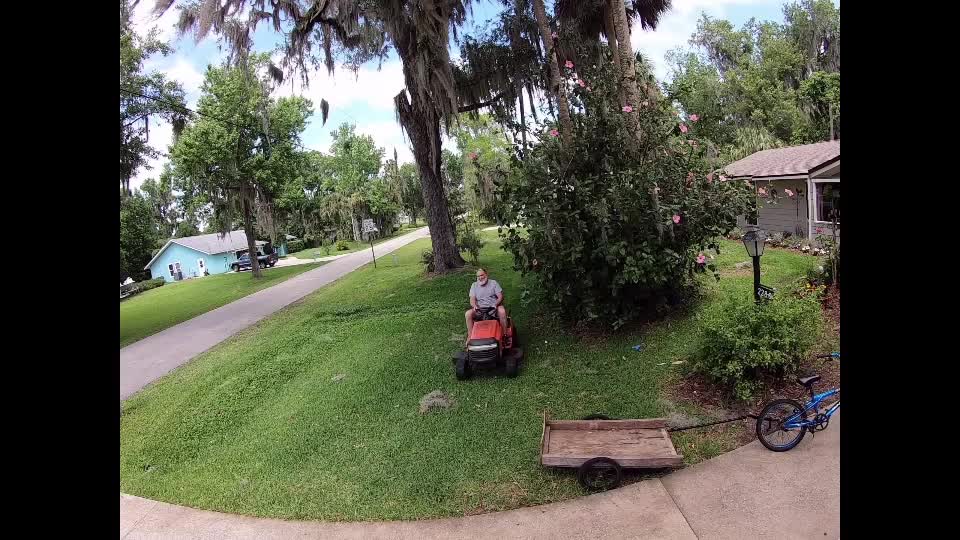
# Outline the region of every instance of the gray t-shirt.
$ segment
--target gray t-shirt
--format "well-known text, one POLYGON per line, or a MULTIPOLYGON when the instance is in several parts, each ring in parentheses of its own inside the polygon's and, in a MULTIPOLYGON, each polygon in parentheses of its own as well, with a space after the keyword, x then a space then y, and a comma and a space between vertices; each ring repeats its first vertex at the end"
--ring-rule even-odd
POLYGON ((488 279, 486 285, 482 287, 476 280, 472 283, 469 295, 477 299, 477 305, 482 308, 487 307, 493 307, 497 305, 497 296, 502 290, 499 284, 494 279, 488 279))

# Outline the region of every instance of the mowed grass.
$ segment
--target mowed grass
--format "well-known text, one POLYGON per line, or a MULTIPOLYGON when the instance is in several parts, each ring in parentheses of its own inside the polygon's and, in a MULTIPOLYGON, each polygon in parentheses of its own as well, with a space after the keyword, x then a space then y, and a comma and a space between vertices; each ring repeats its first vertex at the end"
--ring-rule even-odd
MULTIPOLYGON (((465 333, 463 315, 474 270, 426 279, 418 259, 430 240, 420 240, 398 251, 399 265, 366 266, 239 334, 126 401, 120 429, 120 471, 122 492, 188 506, 249 515, 296 519, 355 520, 411 519, 469 514, 552 502, 583 495, 571 469, 547 469, 538 464, 543 411, 555 418, 569 419, 599 412, 618 417, 644 418, 663 415, 660 387, 672 374, 670 361, 684 358, 694 350, 696 326, 689 313, 608 338, 580 340, 518 301, 522 285, 508 255, 500 250, 495 231, 484 233, 488 241, 479 261, 502 286, 528 355, 517 379, 486 375, 461 383, 455 379, 450 357, 462 345, 465 333), (452 409, 423 415, 417 410, 421 397, 435 389, 449 393, 457 403, 452 409), (642 353, 631 350, 633 344, 643 344, 642 353)), ((816 263, 815 259, 786 252, 771 252, 764 258, 765 284, 782 286, 816 263)), ((706 304, 725 294, 750 294, 750 276, 731 276, 716 284, 706 284, 706 304)), ((727 241, 728 250, 718 259, 723 268, 745 259, 742 246, 727 241)))
POLYGON ((275 285, 304 272, 319 267, 324 263, 266 269, 262 270, 262 279, 254 280, 250 271, 237 273, 232 272, 172 283, 141 293, 120 303, 120 348, 180 323, 263 289, 275 285))
MULTIPOLYGON (((324 247, 313 247, 291 253, 288 256, 300 259, 312 259, 326 257, 328 256, 324 247)), ((350 249, 337 251, 335 244, 331 245, 329 256, 340 255, 346 254, 365 249, 370 250, 370 242, 359 242, 350 240, 346 242, 350 249)), ((394 234, 390 236, 374 239, 373 244, 375 250, 377 244, 394 238, 425 226, 422 222, 416 226, 412 226, 408 224, 402 225, 400 229, 394 234)))

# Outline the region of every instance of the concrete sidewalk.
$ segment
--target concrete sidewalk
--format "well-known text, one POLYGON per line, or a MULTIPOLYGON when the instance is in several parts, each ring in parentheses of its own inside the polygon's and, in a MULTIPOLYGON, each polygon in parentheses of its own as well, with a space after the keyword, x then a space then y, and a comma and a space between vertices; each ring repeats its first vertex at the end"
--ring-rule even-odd
MULTIPOLYGON (((276 266, 279 267, 293 266, 307 264, 313 264, 317 262, 326 262, 339 259, 354 254, 352 253, 346 253, 348 254, 334 255, 313 259, 300 259, 293 257, 288 257, 277 260, 276 266)), ((379 260, 379 253, 378 258, 379 260)))
POLYGON ((382 538, 386 539, 457 538, 509 538, 578 539, 597 538, 720 539, 759 538, 782 539, 838 539, 840 534, 840 421, 837 413, 828 429, 811 439, 809 433, 797 448, 785 453, 769 452, 756 441, 729 453, 658 479, 648 480, 608 492, 564 502, 497 513, 459 518, 400 522, 371 522, 349 523, 299 522, 247 517, 192 509, 120 494, 120 538, 181 538, 202 539, 225 538, 382 538))
MULTIPOLYGON (((371 262, 370 251, 358 251, 336 259, 322 266, 203 314, 120 349, 120 399, 124 400, 160 377, 231 336, 290 304, 362 266, 371 262)), ((429 228, 423 227, 397 238, 376 245, 376 253, 378 258, 421 238, 429 237, 429 228)))

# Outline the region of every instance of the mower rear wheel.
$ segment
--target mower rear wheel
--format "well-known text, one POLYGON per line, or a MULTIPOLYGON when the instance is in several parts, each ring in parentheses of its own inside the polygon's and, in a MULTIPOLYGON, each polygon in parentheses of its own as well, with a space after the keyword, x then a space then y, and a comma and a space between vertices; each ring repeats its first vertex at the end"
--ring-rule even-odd
POLYGON ((466 355, 456 357, 456 378, 459 380, 468 380, 471 376, 471 367, 466 355))
POLYGON ((509 354, 505 357, 504 362, 505 372, 508 377, 516 377, 518 373, 519 356, 515 354, 509 354))

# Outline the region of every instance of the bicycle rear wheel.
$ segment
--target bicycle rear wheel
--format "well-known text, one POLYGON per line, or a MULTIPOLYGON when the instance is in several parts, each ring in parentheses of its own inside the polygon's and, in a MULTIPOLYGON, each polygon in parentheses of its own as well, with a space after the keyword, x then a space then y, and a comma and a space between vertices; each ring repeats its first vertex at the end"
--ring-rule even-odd
POLYGON ((795 447, 803 438, 806 432, 806 427, 794 427, 784 428, 783 425, 786 420, 793 419, 806 420, 806 415, 803 411, 803 406, 793 399, 777 399, 767 404, 757 418, 756 433, 759 440, 767 449, 777 452, 787 451, 795 447))

